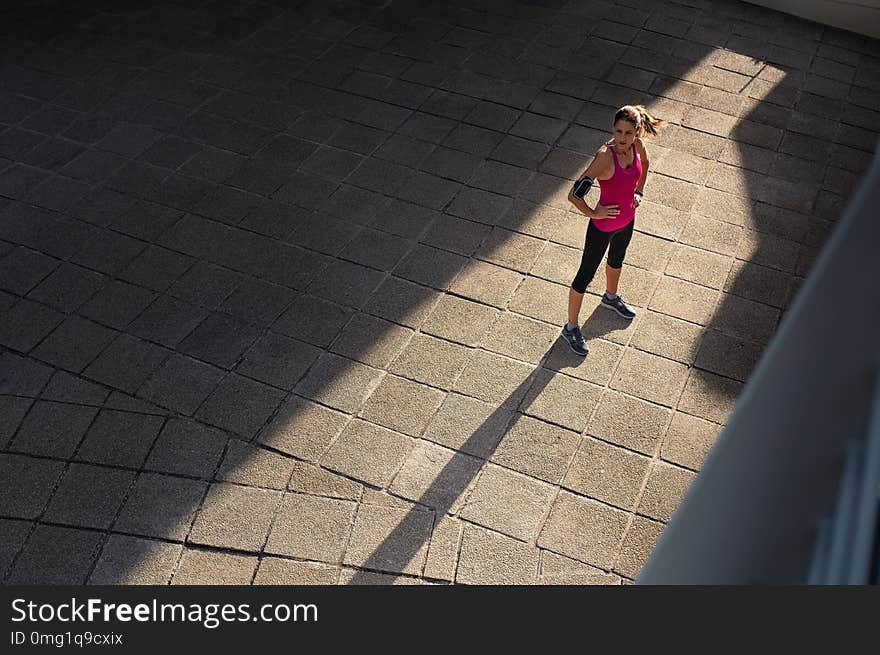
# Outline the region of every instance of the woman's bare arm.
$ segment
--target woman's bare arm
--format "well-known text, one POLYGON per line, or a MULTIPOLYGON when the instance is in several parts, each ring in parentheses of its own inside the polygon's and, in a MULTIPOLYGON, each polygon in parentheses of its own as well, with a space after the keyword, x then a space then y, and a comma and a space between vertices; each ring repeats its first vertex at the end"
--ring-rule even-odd
MULTIPOLYGON (((587 176, 594 180, 608 179, 613 172, 613 160, 610 152, 607 147, 603 145, 597 151, 587 168, 582 174, 580 179, 587 176)), ((617 215, 619 209, 617 205, 601 206, 597 204, 595 209, 588 206, 584 200, 575 196, 572 189, 569 194, 568 199, 580 212, 591 218, 609 218, 617 215)))

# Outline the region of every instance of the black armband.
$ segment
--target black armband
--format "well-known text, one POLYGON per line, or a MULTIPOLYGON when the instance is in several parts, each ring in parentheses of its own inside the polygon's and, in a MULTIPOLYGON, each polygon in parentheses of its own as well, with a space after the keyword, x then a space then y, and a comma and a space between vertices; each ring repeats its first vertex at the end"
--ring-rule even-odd
POLYGON ((589 176, 585 176, 574 184, 572 191, 572 195, 579 199, 583 200, 593 184, 593 180, 589 176))

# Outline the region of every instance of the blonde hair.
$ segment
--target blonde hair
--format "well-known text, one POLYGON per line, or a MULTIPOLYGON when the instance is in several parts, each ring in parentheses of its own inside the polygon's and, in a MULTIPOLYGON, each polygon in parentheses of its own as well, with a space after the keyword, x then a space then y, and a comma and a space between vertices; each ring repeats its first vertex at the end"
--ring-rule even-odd
POLYGON ((625 120, 631 123, 636 127, 637 133, 640 137, 646 134, 656 136, 661 128, 667 125, 666 121, 657 118, 648 112, 648 110, 642 105, 627 105, 620 108, 615 114, 613 124, 620 120, 625 120))

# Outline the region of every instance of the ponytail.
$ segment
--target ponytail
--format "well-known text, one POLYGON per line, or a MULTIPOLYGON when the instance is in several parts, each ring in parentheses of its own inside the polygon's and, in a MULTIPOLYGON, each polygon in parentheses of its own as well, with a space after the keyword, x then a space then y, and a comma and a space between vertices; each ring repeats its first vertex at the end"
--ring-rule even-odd
POLYGON ((614 118, 614 123, 621 119, 626 120, 633 124, 636 128, 639 136, 646 135, 657 136, 661 128, 667 125, 666 121, 659 119, 654 116, 642 105, 626 105, 617 111, 614 118))

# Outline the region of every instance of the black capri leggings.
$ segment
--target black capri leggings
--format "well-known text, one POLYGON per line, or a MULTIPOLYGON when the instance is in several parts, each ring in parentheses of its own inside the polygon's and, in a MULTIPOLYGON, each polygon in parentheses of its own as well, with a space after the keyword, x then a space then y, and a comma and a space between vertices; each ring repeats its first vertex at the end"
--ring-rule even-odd
POLYGON ((622 267, 626 251, 632 237, 635 221, 631 221, 625 226, 614 231, 607 232, 599 230, 591 219, 587 230, 584 251, 579 269, 571 286, 576 292, 583 294, 592 280, 607 249, 608 253, 607 263, 611 268, 618 269, 622 267))

